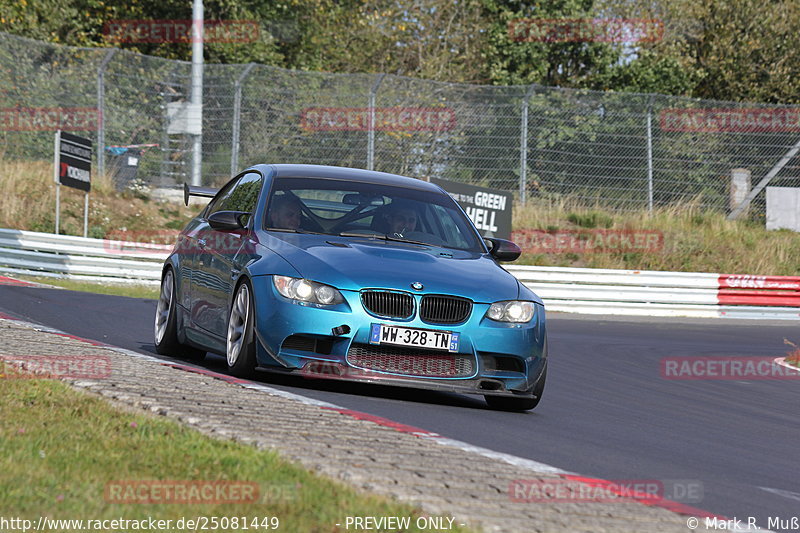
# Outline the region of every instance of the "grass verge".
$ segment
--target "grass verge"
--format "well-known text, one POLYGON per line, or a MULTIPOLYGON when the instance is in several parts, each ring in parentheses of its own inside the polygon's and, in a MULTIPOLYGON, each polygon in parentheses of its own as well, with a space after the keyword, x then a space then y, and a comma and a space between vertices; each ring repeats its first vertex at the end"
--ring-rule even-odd
MULTIPOLYGON (((119 410, 102 400, 74 390, 62 382, 38 379, 0 379, 0 506, 0 516, 32 519, 35 525, 39 515, 59 519, 142 519, 177 520, 183 517, 239 517, 252 518, 277 517, 282 531, 334 532, 347 516, 409 516, 413 527, 420 512, 411 507, 376 496, 363 494, 341 484, 319 477, 280 458, 276 453, 233 442, 213 439, 167 419, 119 410), (255 483, 259 489, 257 502, 185 504, 177 503, 125 504, 108 502, 107 484, 124 480, 168 480, 195 481, 201 484, 218 481, 255 483)), ((235 530, 243 528, 227 527, 220 530, 235 530)), ((62 526, 59 531, 72 530, 62 526)))
MULTIPOLYGON (((150 199, 147 193, 139 190, 116 192, 109 176, 93 176, 89 204, 88 237, 100 238, 128 235, 146 237, 138 240, 149 242, 150 238, 168 230, 179 230, 201 209, 195 205, 188 207, 176 202, 158 202, 150 199)), ((34 162, 0 158, 0 189, 5 193, 0 196, 0 227, 53 233, 55 226, 55 185, 52 172, 52 162, 34 162)), ((61 187, 61 212, 60 229, 62 234, 83 235, 84 192, 67 187, 61 187)))
POLYGON ((155 286, 131 284, 132 285, 114 284, 107 284, 84 281, 79 281, 67 279, 18 275, 15 274, 10 276, 12 278, 51 285, 69 290, 130 297, 139 298, 154 299, 158 298, 159 292, 159 287, 155 286))
POLYGON ((800 234, 787 230, 766 231, 763 221, 749 219, 732 221, 726 220, 726 213, 703 210, 696 204, 690 203, 655 209, 652 214, 645 211, 627 212, 612 212, 563 199, 558 201, 533 200, 524 208, 515 207, 513 226, 516 230, 522 228, 539 230, 553 234, 571 234, 591 238, 605 231, 639 232, 654 231, 662 235, 662 245, 653 249, 619 247, 608 251, 581 253, 566 248, 557 253, 533 253, 523 245, 523 255, 517 263, 549 266, 699 272, 764 275, 800 275, 800 234))

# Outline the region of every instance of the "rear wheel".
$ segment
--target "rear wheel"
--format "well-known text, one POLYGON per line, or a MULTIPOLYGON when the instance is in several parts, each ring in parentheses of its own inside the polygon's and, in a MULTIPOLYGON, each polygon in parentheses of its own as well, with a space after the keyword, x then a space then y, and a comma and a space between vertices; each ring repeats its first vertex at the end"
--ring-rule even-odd
POLYGON ((534 409, 539 403, 542 397, 546 379, 547 369, 547 365, 545 361, 545 366, 539 379, 534 387, 532 392, 534 397, 517 398, 513 397, 484 395, 484 397, 489 407, 499 410, 512 411, 524 411, 534 409))
POLYGON ((178 340, 175 279, 172 268, 168 268, 162 278, 161 289, 156 309, 154 325, 154 336, 156 352, 163 355, 177 356, 198 361, 205 357, 207 352, 181 344, 178 340))
POLYGON ((229 372, 238 377, 249 378, 254 374, 256 363, 256 350, 254 336, 254 305, 251 288, 248 282, 244 281, 238 287, 231 306, 228 324, 226 350, 226 355, 229 372))

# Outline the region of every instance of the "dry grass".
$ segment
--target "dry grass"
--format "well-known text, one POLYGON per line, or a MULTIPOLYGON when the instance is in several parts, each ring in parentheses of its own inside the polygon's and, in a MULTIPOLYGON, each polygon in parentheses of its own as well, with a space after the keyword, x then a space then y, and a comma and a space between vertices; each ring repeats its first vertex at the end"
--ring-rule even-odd
MULTIPOLYGON (((171 229, 180 229, 199 210, 195 205, 189 208, 177 203, 164 203, 152 201, 146 197, 128 192, 120 193, 114 190, 110 177, 93 177, 92 190, 89 197, 89 236, 98 238, 132 231, 144 235, 148 233, 171 229)), ((49 232, 54 232, 56 186, 53 179, 52 163, 21 161, 0 158, 0 218, 0 227, 49 232)), ((83 235, 84 192, 66 187, 61 187, 61 234, 83 235)))
POLYGON ((576 203, 567 199, 554 202, 541 201, 529 203, 525 208, 516 208, 514 218, 514 229, 528 228, 552 231, 606 229, 635 231, 640 230, 654 230, 663 233, 663 246, 660 250, 578 254, 572 253, 548 254, 524 253, 520 263, 541 265, 676 271, 712 272, 765 275, 800 275, 800 235, 788 230, 767 231, 763 224, 746 220, 729 222, 724 213, 704 211, 695 202, 658 209, 651 215, 644 211, 614 213, 576 203))

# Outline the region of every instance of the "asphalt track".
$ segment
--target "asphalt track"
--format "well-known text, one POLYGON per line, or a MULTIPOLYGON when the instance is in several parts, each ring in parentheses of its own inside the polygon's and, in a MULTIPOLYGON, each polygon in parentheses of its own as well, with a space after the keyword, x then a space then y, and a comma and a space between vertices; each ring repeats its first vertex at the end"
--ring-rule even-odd
MULTIPOLYGON (((550 355, 548 382, 541 405, 529 414, 490 411, 480 397, 265 375, 259 380, 274 387, 407 424, 479 446, 538 461, 587 476, 613 480, 687 480, 702 485, 703 497, 688 504, 731 518, 755 517, 759 526, 766 528, 768 516, 788 520, 800 515, 800 400, 800 380, 696 381, 662 379, 660 372, 660 359, 675 356, 784 356, 790 348, 784 338, 800 344, 800 324, 795 321, 752 321, 668 319, 622 319, 556 314, 548 316, 550 355)), ((42 288, 0 286, 0 311, 76 335, 144 353, 154 354, 151 330, 155 301, 42 288)), ((210 355, 204 366, 222 372, 224 358, 210 355)))

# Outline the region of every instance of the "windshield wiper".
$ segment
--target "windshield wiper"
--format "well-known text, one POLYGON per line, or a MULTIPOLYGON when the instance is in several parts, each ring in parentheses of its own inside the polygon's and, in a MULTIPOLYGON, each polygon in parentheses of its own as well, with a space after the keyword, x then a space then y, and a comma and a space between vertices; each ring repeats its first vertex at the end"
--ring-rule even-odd
POLYGON ((280 228, 265 228, 269 231, 283 232, 292 233, 306 234, 321 235, 330 235, 330 234, 300 229, 280 228))
POLYGON ((432 246, 430 243, 393 236, 388 234, 374 233, 341 232, 337 235, 344 237, 357 237, 383 240, 397 242, 416 244, 428 246, 432 246))

